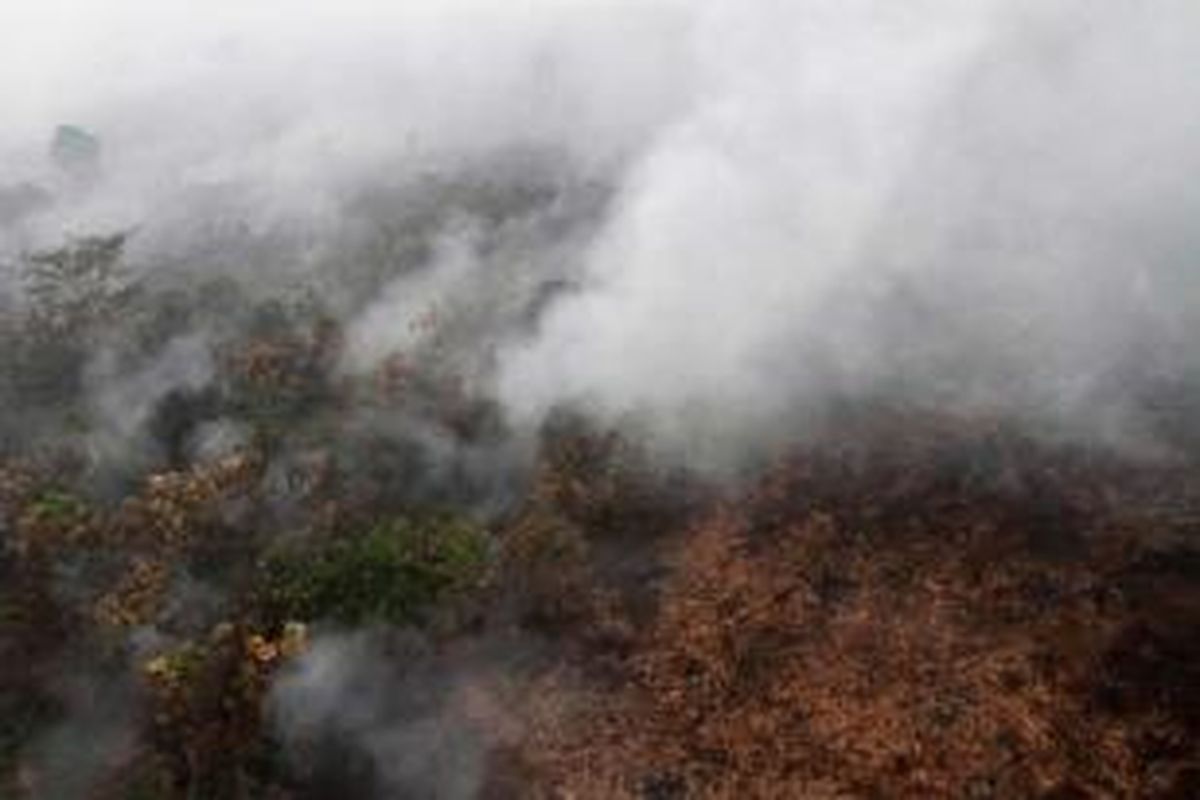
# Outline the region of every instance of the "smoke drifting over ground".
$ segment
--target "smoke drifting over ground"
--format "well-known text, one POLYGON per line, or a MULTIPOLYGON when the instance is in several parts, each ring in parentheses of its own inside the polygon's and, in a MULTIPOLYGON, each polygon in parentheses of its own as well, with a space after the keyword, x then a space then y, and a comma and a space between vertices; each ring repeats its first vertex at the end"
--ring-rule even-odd
POLYGON ((435 652, 426 641, 402 633, 366 630, 350 634, 331 634, 315 642, 301 663, 277 682, 272 699, 279 725, 319 783, 323 772, 333 791, 344 790, 358 771, 357 792, 384 797, 442 797, 454 800, 478 797, 484 783, 489 750, 519 735, 519 723, 497 706, 487 705, 486 683, 519 666, 520 656, 529 650, 523 641, 516 650, 502 642, 478 643, 466 652, 435 652), (486 721, 489 740, 479 730, 480 721, 486 721), (354 757, 366 757, 367 763, 353 764, 354 757))
MULTIPOLYGON (((903 455, 930 469, 928 496, 1000 513, 995 530, 1083 548, 1068 523, 1109 502, 1057 484, 1043 491, 1036 469, 1046 438, 1112 446, 1122 456, 1200 454, 1200 285, 1194 261, 1200 252, 1200 7, 1194 1, 974 0, 340 0, 336 1, 42 0, 0 8, 0 613, 0 645, 92 626, 115 675, 135 667, 151 722, 79 701, 73 687, 36 691, 42 662, 71 674, 82 661, 53 642, 0 680, 4 704, 36 699, 28 727, 49 726, 32 763, 54 779, 14 771, 28 792, 78 798, 95 775, 138 771, 146 739, 178 791, 249 796, 251 787, 295 780, 293 798, 324 797, 360 784, 363 796, 475 797, 497 770, 491 758, 527 733, 478 687, 553 664, 556 635, 574 659, 628 667, 640 614, 605 604, 635 583, 647 608, 657 602, 655 537, 676 534, 714 473, 782 455, 810 433, 836 465, 812 480, 803 463, 748 495, 762 517, 827 530, 826 508, 859 507, 841 486, 890 487, 889 462, 847 484, 838 457, 870 459, 873 429, 923 415, 1000 422, 961 453, 903 455), (262 754, 200 757, 177 729, 261 744, 271 723, 293 764, 261 765, 262 754), (108 727, 123 733, 68 775, 74 741, 108 727), (845 410, 855 431, 842 451, 820 436, 822 425, 845 410), (441 642, 440 626, 475 637, 473 646, 441 642), (429 611, 464 597, 449 622, 429 611), (9 593, 38 613, 8 614, 9 593)), ((908 522, 899 504, 848 517, 846 536, 908 522)), ((831 566, 810 595, 851 592, 831 566)), ((993 530, 964 522, 988 562, 993 530)), ((768 522, 724 520, 731 541, 768 522)), ((931 422, 928 440, 959 435, 931 422)))
MULTIPOLYGON (((534 157, 557 173, 550 191, 584 180, 606 187, 612 198, 566 246, 548 229, 508 250, 510 294, 525 297, 541 282, 568 281, 575 290, 548 305, 535 333, 504 344, 494 380, 514 419, 537 420, 556 403, 579 402, 608 418, 642 417, 668 445, 717 453, 766 442, 834 396, 878 392, 1080 423, 1111 436, 1134 435, 1128 397, 1139 381, 1189 370, 1187 344, 1196 332, 1193 225, 1200 73, 1189 45, 1200 17, 1190 4, 954 3, 916 3, 534 3, 517 10, 489 3, 216 6, 184 13, 168 4, 55 4, 13 11, 5 85, 7 170, 15 181, 43 132, 68 119, 104 136, 104 180, 8 230, 15 241, 43 242, 62 231, 138 224, 135 246, 163 261, 242 242, 225 264, 249 283, 342 260, 354 226, 347 205, 367 187, 412 185, 429 176, 471 171, 519 182, 506 160, 534 157), (270 259, 246 243, 272 241, 270 259), (533 282, 513 261, 529 261, 533 282)), ((440 222, 424 273, 398 281, 354 323, 352 363, 364 364, 407 338, 419 302, 474 294, 477 307, 506 303, 472 219, 440 222)))
POLYGON ((632 4, 535 4, 515 14, 496 4, 457 1, 432 7, 414 3, 217 4, 200 13, 185 3, 64 3, 15 11, 15 25, 6 25, 12 70, 5 70, 9 125, 2 141, 9 152, 28 155, 55 124, 70 120, 104 134, 109 187, 76 209, 85 219, 146 223, 146 216, 181 219, 196 209, 163 204, 225 188, 238 207, 223 212, 255 228, 298 217, 307 225, 338 221, 339 202, 365 184, 400 181, 440 170, 455 171, 474 158, 510 148, 571 148, 581 161, 607 162, 619 157, 649 135, 680 101, 683 50, 681 34, 687 18, 667 7, 632 4))
POLYGON ((533 396, 549 403, 574 392, 609 412, 645 407, 690 438, 714 432, 769 441, 792 411, 843 394, 901 391, 916 400, 1055 418, 1092 417, 1083 427, 1116 425, 1133 382, 1189 368, 1186 342, 1195 336, 1194 234, 1179 214, 1196 207, 1193 144, 1200 85, 1187 42, 1199 18, 1181 3, 1148 10, 1045 4, 1022 15, 1005 3, 983 14, 980 4, 793 6, 785 14, 745 5, 713 17, 703 61, 714 71, 713 90, 660 137, 631 170, 588 265, 598 288, 554 309, 539 341, 513 358, 505 387, 518 405, 533 396))

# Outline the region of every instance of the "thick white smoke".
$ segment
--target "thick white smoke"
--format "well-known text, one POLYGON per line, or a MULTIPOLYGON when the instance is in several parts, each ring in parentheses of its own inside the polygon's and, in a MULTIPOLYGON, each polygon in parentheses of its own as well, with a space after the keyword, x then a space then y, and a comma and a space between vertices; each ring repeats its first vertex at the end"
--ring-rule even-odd
MULTIPOLYGON (((0 309, 20 287, 6 271, 21 251, 61 245, 64 235, 128 230, 135 273, 180 272, 201 284, 215 272, 286 299, 297 274, 341 324, 343 371, 366 373, 397 354, 435 360, 472 392, 497 396, 512 427, 533 430, 561 405, 578 405, 606 422, 636 425, 665 450, 696 465, 723 467, 791 440, 840 399, 885 398, 948 410, 1013 415, 1051 430, 1127 444, 1164 444, 1140 413, 1147 393, 1189 392, 1188 436, 1200 401, 1200 225, 1200 3, 1189 0, 39 0, 0 0, 0 309), (100 141, 98 172, 74 179, 48 156, 49 139, 60 124, 78 125, 100 141), (430 313, 452 324, 428 333, 430 313)), ((480 783, 487 742, 469 740, 450 688, 476 678, 423 655, 401 689, 372 636, 324 637, 275 694, 280 725, 303 736, 332 728, 373 758, 389 790, 471 797, 480 783)), ((214 353, 226 326, 237 331, 236 290, 129 360, 125 342, 88 341, 81 391, 96 460, 141 451, 164 398, 201 392, 219 370, 214 353)), ((422 496, 426 483, 498 483, 524 451, 520 436, 466 447, 424 413, 385 407, 360 413, 329 403, 348 451, 382 439, 400 466, 358 478, 373 492, 422 496), (409 470, 410 451, 430 461, 409 470)), ((183 444, 200 454, 229 448, 247 436, 237 419, 204 417, 183 444)), ((49 764, 109 722, 106 706, 48 740, 49 764)))
POLYGON ((370 0, 295 2, 185 2, 50 0, 46 3, 10 3, 0 13, 0 87, 5 123, 0 130, 1 181, 37 175, 49 134, 59 123, 77 124, 101 135, 106 186, 45 222, 47 226, 136 223, 143 226, 161 217, 180 225, 180 201, 203 187, 236 186, 231 201, 251 225, 300 214, 309 226, 334 213, 343 194, 366 182, 452 168, 472 156, 514 146, 564 149, 598 169, 635 149, 683 100, 687 80, 687 13, 673 2, 531 2, 517 5, 476 0, 389 3, 370 0))
POLYGON ((533 413, 569 397, 613 416, 648 413, 676 445, 725 447, 770 441, 790 416, 814 410, 834 395, 901 392, 916 401, 1017 413, 1119 437, 1137 436, 1120 385, 1187 369, 1187 344, 1197 333, 1196 234, 1190 221, 1200 197, 1194 177, 1200 164, 1200 68, 1190 43, 1200 31, 1200 12, 1194 4, 976 3, 760 3, 715 5, 697 17, 695 50, 704 88, 687 112, 665 128, 625 177, 615 212, 588 259, 593 286, 553 311, 536 340, 511 355, 502 390, 513 405, 533 413))
MULTIPOLYGON (((1018 413, 1123 435, 1133 428, 1126 396, 1138 381, 1186 372, 1197 327, 1194 214, 1200 203, 1200 60, 1193 54, 1200 9, 1186 0, 1155 3, 829 0, 622 0, 240 3, 56 1, 6 5, 0 24, 1 181, 36 178, 52 126, 69 121, 98 133, 103 141, 103 182, 89 191, 63 192, 55 209, 0 233, 27 243, 73 231, 137 224, 136 246, 165 248, 206 235, 204 216, 224 216, 259 232, 290 224, 317 251, 341 229, 346 198, 372 181, 398 183, 517 150, 551 152, 572 170, 612 189, 614 201, 570 259, 584 263, 575 292, 552 303, 533 336, 503 338, 496 388, 514 419, 535 422, 557 403, 577 402, 610 419, 642 418, 668 443, 725 450, 763 443, 834 396, 897 392, 909 399, 1018 413)), ((433 257, 454 273, 400 280, 352 326, 351 364, 363 366, 408 340, 418 298, 462 291, 486 306, 476 276, 495 272, 468 224, 441 236, 433 257)))
POLYGON ((539 408, 575 395, 609 412, 651 410, 662 424, 688 425, 685 415, 709 430, 769 424, 795 401, 808 348, 829 359, 853 359, 864 344, 827 327, 848 309, 831 309, 837 291, 868 277, 862 252, 920 146, 926 122, 986 40, 990 19, 981 3, 966 11, 950 3, 895 4, 861 3, 720 4, 699 14, 694 36, 704 90, 686 112, 665 127, 625 177, 615 213, 589 259, 595 287, 556 309, 536 344, 513 356, 504 389, 514 404, 539 408))

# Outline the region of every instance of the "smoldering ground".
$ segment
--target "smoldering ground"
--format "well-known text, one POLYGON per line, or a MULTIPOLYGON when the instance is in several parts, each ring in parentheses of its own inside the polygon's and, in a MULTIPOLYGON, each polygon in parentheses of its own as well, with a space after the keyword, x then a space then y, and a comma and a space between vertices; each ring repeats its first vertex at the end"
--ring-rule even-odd
MULTIPOLYGON (((1 290, 23 308, 22 255, 60 246, 66 235, 130 230, 123 265, 157 300, 190 292, 210 298, 199 312, 157 315, 133 345, 112 326, 72 356, 84 448, 96 469, 132 473, 219 445, 204 432, 240 430, 214 362, 231 330, 280 330, 292 312, 258 302, 284 292, 343 326, 330 373, 347 382, 370 374, 399 354, 403 364, 439 365, 488 407, 471 419, 492 433, 465 442, 440 415, 445 394, 431 392, 398 409, 318 413, 304 405, 284 437, 273 480, 305 459, 309 442, 333 430, 350 442, 395 444, 370 492, 458 500, 489 515, 504 507, 532 435, 554 410, 570 405, 609 424, 640 431, 668 460, 720 471, 800 439, 838 401, 865 398, 1016 418, 1040 431, 1156 455, 1180 447, 1193 423, 1200 285, 1195 276, 1200 64, 1193 48, 1200 12, 1183 0, 1146 4, 951 2, 676 2, 378 3, 155 4, 126 0, 101 5, 64 1, 7 8, 0 19, 0 176, 15 204, 0 234, 1 290), (46 159, 47 136, 64 121, 94 132, 103 143, 98 176, 73 183, 46 159), (1147 415, 1146 397, 1183 397, 1168 417, 1147 415)), ((5 386, 10 440, 63 429, 16 388, 5 386)), ((286 519, 295 500, 283 489, 274 512, 286 519)))
POLYGON ((323 782, 329 792, 345 792, 350 787, 364 796, 476 798, 494 772, 488 760, 496 750, 514 744, 522 733, 520 718, 494 699, 496 684, 506 673, 514 674, 534 658, 534 649, 526 639, 497 636, 441 652, 420 638, 385 630, 362 630, 348 634, 331 632, 319 639, 298 666, 278 681, 272 698, 277 720, 305 770, 312 773, 316 796, 321 796, 323 782))

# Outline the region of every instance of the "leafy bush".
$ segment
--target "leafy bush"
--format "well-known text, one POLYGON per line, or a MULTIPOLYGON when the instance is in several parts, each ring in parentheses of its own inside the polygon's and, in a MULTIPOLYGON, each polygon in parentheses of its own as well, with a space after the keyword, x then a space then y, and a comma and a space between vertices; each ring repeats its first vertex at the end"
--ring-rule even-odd
POLYGON ((331 619, 351 624, 374 619, 403 624, 419 621, 422 613, 430 607, 481 582, 489 559, 489 543, 485 532, 464 518, 445 515, 416 520, 402 519, 384 522, 362 535, 341 538, 320 547, 295 549, 275 554, 266 561, 265 604, 279 619, 331 619))
POLYGON ((33 502, 29 511, 41 518, 57 522, 68 523, 87 515, 87 510, 83 502, 73 495, 63 491, 51 489, 40 494, 33 502))

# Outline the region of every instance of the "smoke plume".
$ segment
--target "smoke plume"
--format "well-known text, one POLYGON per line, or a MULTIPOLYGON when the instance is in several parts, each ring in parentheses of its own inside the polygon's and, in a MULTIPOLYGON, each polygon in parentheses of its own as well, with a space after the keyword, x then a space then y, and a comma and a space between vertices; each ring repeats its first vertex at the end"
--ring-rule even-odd
MULTIPOLYGON (((609 419, 640 418, 666 443, 715 451, 763 444, 836 395, 897 391, 912 399, 1095 422, 1110 433, 1128 423, 1129 368, 1145 378, 1186 369, 1196 305, 1186 257, 1192 252, 1198 80, 1190 44, 1199 15, 1187 2, 1097 7, 1079 3, 880 3, 570 2, 511 7, 463 0, 446 4, 215 4, 202 13, 130 1, 104 7, 63 2, 9 12, 4 147, 16 182, 44 131, 67 119, 101 133, 105 144, 102 186, 59 190, 60 201, 23 227, 33 241, 67 228, 142 225, 138 246, 161 254, 199 247, 222 231, 291 242, 265 263, 236 250, 247 281, 338 261, 347 233, 349 200, 370 185, 411 186, 425 176, 496 167, 520 151, 554 154, 556 169, 610 188, 612 199, 557 265, 574 290, 552 304, 535 332, 506 343, 495 381, 514 418, 535 421, 554 405, 577 402, 609 419)), ((478 226, 469 221, 435 229, 429 271, 394 284, 354 322, 355 364, 404 343, 416 309, 433 295, 479 292, 478 226)), ((530 264, 557 245, 552 233, 523 247, 530 264)))

